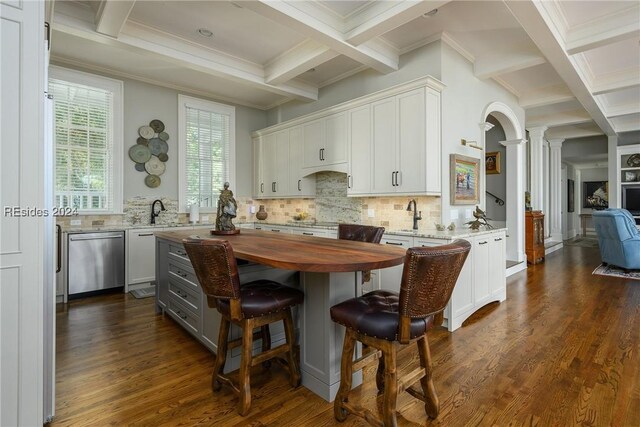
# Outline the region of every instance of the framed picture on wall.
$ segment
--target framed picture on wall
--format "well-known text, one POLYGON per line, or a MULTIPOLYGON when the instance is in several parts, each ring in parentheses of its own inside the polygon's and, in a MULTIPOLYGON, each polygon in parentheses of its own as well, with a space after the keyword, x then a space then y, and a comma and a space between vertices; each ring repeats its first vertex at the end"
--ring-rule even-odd
POLYGON ((480 159, 470 157, 457 154, 450 154, 450 196, 452 205, 474 205, 480 203, 480 159))
POLYGON ((600 209, 608 208, 608 181, 589 181, 583 183, 583 208, 600 209))
POLYGON ((571 213, 575 211, 575 203, 574 180, 568 178, 567 183, 567 210, 570 214, 571 213))
POLYGON ((500 152, 487 152, 485 155, 485 170, 487 175, 496 174, 501 174, 501 161, 500 152))

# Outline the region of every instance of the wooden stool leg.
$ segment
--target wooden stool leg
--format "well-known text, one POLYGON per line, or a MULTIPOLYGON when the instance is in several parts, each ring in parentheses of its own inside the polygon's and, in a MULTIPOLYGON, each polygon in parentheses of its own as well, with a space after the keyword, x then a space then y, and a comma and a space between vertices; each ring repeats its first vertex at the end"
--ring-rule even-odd
POLYGON ((376 385, 379 393, 383 392, 384 390, 384 378, 385 362, 384 355, 379 358, 378 365, 376 375, 376 385))
POLYGON ((434 419, 438 416, 439 410, 439 402, 432 379, 432 363, 430 351, 426 334, 417 341, 421 365, 425 370, 425 376, 420 380, 425 399, 425 412, 430 418, 434 419))
POLYGON ((220 324, 218 342, 217 352, 213 369, 211 386, 214 391, 221 389, 221 384, 218 380, 218 376, 222 374, 227 356, 227 345, 230 326, 229 320, 223 316, 220 324))
MULTIPOLYGON (((262 348, 262 352, 265 352, 271 349, 271 338, 269 325, 268 324, 261 327, 262 348)), ((269 370, 271 366, 271 360, 267 360, 262 363, 264 370, 269 370)))
POLYGON ((398 391, 397 372, 396 347, 392 342, 385 342, 382 349, 383 355, 385 360, 384 373, 384 385, 383 408, 383 422, 385 427, 397 427, 396 404, 398 391))
POLYGON ((334 417, 339 421, 344 421, 348 415, 348 411, 343 407, 343 403, 348 400, 348 395, 351 389, 352 381, 352 371, 353 355, 356 343, 355 331, 347 327, 345 335, 341 363, 341 383, 334 402, 334 417))
POLYGON ((287 353, 287 357, 290 374, 290 383, 293 388, 298 387, 301 382, 301 377, 300 370, 297 358, 295 354, 295 337, 291 309, 287 309, 283 320, 285 332, 286 341, 289 346, 289 350, 287 353))
POLYGON ((238 408, 239 415, 244 416, 249 412, 251 401, 250 378, 250 371, 252 359, 253 335, 253 331, 254 319, 246 319, 242 321, 243 334, 242 341, 242 351, 239 375, 239 396, 240 400, 238 408))

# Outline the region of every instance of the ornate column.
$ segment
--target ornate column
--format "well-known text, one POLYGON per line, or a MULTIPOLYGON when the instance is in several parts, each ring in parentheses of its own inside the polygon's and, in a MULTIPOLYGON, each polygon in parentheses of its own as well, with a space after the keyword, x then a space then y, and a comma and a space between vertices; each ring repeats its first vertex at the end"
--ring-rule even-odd
MULTIPOLYGON (((486 132, 493 128, 495 126, 488 122, 484 122, 479 124, 480 130, 480 145, 483 149, 483 154, 487 153, 486 152, 486 132)), ((481 209, 486 210, 487 205, 486 200, 486 173, 481 173, 481 187, 482 193, 480 196, 480 202, 481 209)), ((482 157, 484 163, 484 154, 482 157)))
POLYGON ((545 126, 540 126, 527 129, 529 133, 530 153, 531 157, 530 162, 531 167, 530 176, 531 203, 534 210, 544 210, 544 198, 545 192, 544 181, 544 151, 545 149, 544 132, 549 128, 545 126))
POLYGON ((507 260, 522 262, 526 260, 525 253, 525 230, 524 217, 525 211, 524 200, 525 184, 524 175, 522 171, 524 167, 524 149, 525 139, 518 139, 499 142, 506 147, 507 164, 510 166, 507 169, 506 208, 507 227, 509 231, 507 239, 507 260))
POLYGON ((550 189, 549 200, 550 204, 549 209, 549 214, 550 236, 555 241, 562 242, 563 235, 562 232, 562 220, 561 216, 562 202, 561 198, 562 194, 561 183, 561 150, 564 139, 552 139, 548 141, 549 143, 549 177, 550 189))
POLYGON ((608 136, 608 199, 610 208, 619 208, 621 207, 620 180, 620 167, 617 150, 618 140, 618 136, 608 136))

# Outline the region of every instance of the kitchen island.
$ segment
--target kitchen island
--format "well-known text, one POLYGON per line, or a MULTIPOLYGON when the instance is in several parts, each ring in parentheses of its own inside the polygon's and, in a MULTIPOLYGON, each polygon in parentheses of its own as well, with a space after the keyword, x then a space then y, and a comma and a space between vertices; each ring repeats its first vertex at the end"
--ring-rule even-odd
MULTIPOLYGON (((329 310, 332 305, 361 294, 361 271, 392 267, 403 264, 405 249, 367 243, 307 236, 291 235, 243 229, 241 234, 223 237, 231 243, 238 260, 241 284, 261 278, 275 280, 287 285, 300 287, 305 294, 305 300, 296 313, 300 361, 303 385, 326 400, 332 402, 340 384, 340 361, 345 328, 331 321, 329 310)), ((209 308, 182 243, 187 237, 222 238, 191 230, 156 232, 156 274, 157 282, 156 301, 158 309, 168 314, 213 352, 217 352, 217 336, 220 318, 215 308, 209 308)), ((225 372, 239 367, 240 354, 239 349, 234 349, 228 353, 225 372)), ((283 329, 279 326, 272 331, 272 345, 277 345, 284 341, 283 329)), ((353 388, 362 382, 361 372, 355 372, 353 388)), ((231 338, 239 338, 239 330, 232 327, 231 338)), ((259 339, 254 345, 257 350, 261 345, 259 339)))

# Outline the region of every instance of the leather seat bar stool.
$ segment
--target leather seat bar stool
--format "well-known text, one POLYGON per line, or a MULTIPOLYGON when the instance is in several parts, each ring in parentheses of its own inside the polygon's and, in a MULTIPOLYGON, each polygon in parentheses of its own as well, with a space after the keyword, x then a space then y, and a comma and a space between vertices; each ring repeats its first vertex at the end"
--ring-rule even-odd
POLYGON ((334 402, 334 416, 339 421, 344 421, 349 413, 362 417, 373 425, 396 426, 396 400, 398 392, 405 391, 424 402, 427 415, 431 418, 436 418, 439 411, 439 403, 433 383, 431 357, 426 332, 435 325, 435 316, 443 311, 451 296, 454 287, 471 247, 466 240, 455 240, 452 244, 435 247, 408 248, 405 259, 400 294, 384 290, 372 291, 362 296, 345 301, 332 307, 330 312, 333 321, 346 327, 341 364, 341 384, 334 402), (373 412, 351 403, 348 397, 354 372, 377 360, 378 364, 376 383, 378 390, 383 393, 383 415, 381 420, 373 412), (421 366, 401 378, 397 379, 397 352, 400 346, 416 343, 421 366), (353 354, 357 340, 373 349, 370 353, 354 361, 353 354), (419 380, 422 390, 412 387, 419 380))
MULTIPOLYGON (((356 224, 338 224, 338 239, 349 240, 379 244, 386 228, 383 227, 367 226, 356 224)), ((366 283, 370 280, 371 272, 369 271, 362 271, 362 283, 366 283)))
POLYGON ((209 307, 216 307, 221 315, 217 352, 212 377, 212 387, 214 391, 219 390, 222 384, 228 385, 239 397, 238 412, 242 417, 248 413, 251 405, 250 374, 251 367, 261 364, 268 369, 270 359, 283 355, 287 358, 282 362, 288 367, 291 387, 296 387, 300 385, 301 378, 299 364, 295 354, 295 339, 291 308, 303 302, 304 294, 299 290, 268 280, 260 280, 240 285, 236 260, 230 242, 222 240, 184 239, 183 243, 191 261, 201 287, 206 295, 209 307), (238 387, 223 373, 227 351, 237 347, 242 347, 238 387), (269 324, 280 320, 284 322, 286 343, 272 349, 269 324), (256 356, 252 356, 254 328, 260 328, 262 340, 262 353, 256 356), (228 342, 228 338, 231 322, 242 328, 242 338, 228 342))

